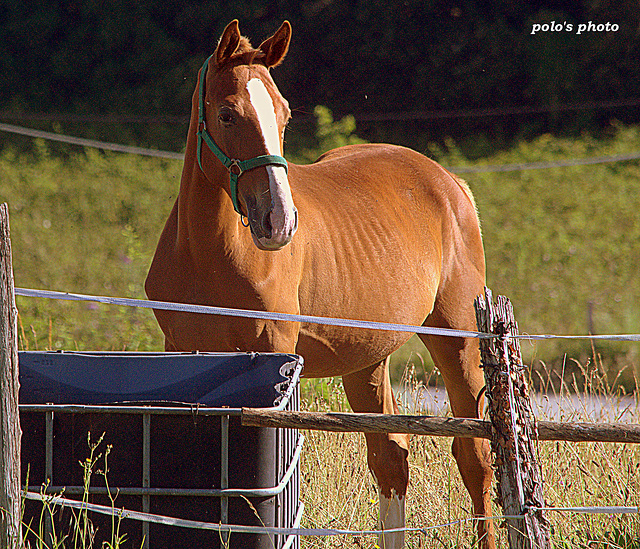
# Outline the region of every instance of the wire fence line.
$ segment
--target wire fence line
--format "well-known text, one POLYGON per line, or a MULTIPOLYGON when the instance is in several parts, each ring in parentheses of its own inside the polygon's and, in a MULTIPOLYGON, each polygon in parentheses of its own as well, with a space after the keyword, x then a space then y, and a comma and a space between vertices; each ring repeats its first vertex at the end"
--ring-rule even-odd
MULTIPOLYGON (((67 301, 95 302, 109 305, 152 309, 191 313, 248 318, 273 321, 283 321, 330 325, 342 327, 425 334, 439 336, 471 338, 488 339, 498 337, 493 334, 474 331, 468 331, 433 327, 338 318, 230 308, 212 306, 104 296, 88 295, 57 291, 15 288, 15 295, 25 297, 33 297, 67 301)), ((563 339, 623 341, 632 342, 640 341, 640 334, 579 335, 533 334, 509 334, 512 339, 537 340, 563 339)))
MULTIPOLYGON (((527 515, 505 515, 461 518, 446 523, 419 527, 402 527, 383 530, 361 530, 326 528, 287 528, 260 526, 251 526, 190 520, 101 505, 65 498, 61 495, 48 495, 41 493, 24 491, 24 498, 35 501, 41 501, 46 504, 77 509, 81 511, 88 511, 113 516, 119 518, 198 530, 209 530, 221 532, 252 534, 285 535, 324 537, 348 535, 353 536, 380 535, 401 532, 425 534, 429 531, 480 521, 502 521, 506 519, 525 518, 527 515)), ((540 511, 585 514, 636 514, 640 515, 640 506, 578 506, 574 507, 529 507, 528 512, 540 511)))
MULTIPOLYGON (((348 327, 356 327, 459 337, 495 337, 490 334, 485 334, 405 325, 365 322, 342 319, 331 319, 310 316, 216 308, 195 305, 173 304, 121 298, 113 298, 37 290, 17 289, 15 294, 57 299, 93 301, 118 305, 142 307, 233 316, 242 316, 267 320, 280 320, 330 324, 348 327), (25 293, 19 294, 18 290, 25 293)), ((7 124, 0 122, 0 131, 81 146, 138 155, 180 160, 184 155, 180 153, 124 145, 70 136, 7 124)), ((640 152, 624 154, 549 162, 522 163, 499 165, 461 166, 448 168, 454 171, 460 173, 502 172, 573 166, 639 160, 640 152)), ((532 340, 555 339, 577 339, 629 341, 640 341, 640 334, 572 336, 547 334, 539 335, 530 335, 524 334, 515 337, 532 340)))
POLYGON ((575 111, 609 109, 627 107, 632 107, 640 105, 640 99, 632 98, 618 100, 594 102, 576 103, 561 105, 509 107, 500 107, 459 110, 418 111, 380 113, 367 113, 354 115, 355 119, 363 122, 394 121, 431 120, 436 119, 479 118, 533 114, 556 113, 575 111))
MULTIPOLYGON (((47 495, 31 492, 23 493, 27 499, 46 502, 53 505, 62 506, 109 515, 113 515, 120 518, 199 530, 208 530, 249 534, 273 534, 307 536, 369 535, 383 534, 383 530, 360 530, 338 529, 304 528, 283 528, 275 527, 238 525, 189 520, 123 509, 117 509, 113 507, 87 503, 82 501, 68 499, 61 496, 47 495)), ((423 532, 427 529, 441 528, 448 525, 438 525, 424 528, 412 527, 406 527, 384 530, 385 534, 404 531, 415 532, 423 532)), ((460 523, 474 519, 460 519, 460 523)))
MULTIPOLYGON (((7 110, 0 112, 0 119, 15 122, 34 122, 86 124, 158 124, 188 124, 190 119, 189 115, 153 114, 142 115, 138 114, 127 115, 107 114, 80 114, 59 112, 55 113, 29 112, 12 112, 7 110)), ((640 98, 637 103, 640 104, 640 98)))
MULTIPOLYGON (((606 110, 640 106, 640 98, 625 98, 620 99, 551 105, 541 105, 442 110, 423 110, 357 113, 353 115, 356 120, 364 122, 389 121, 404 121, 438 119, 473 118, 483 118, 497 116, 513 116, 527 114, 537 114, 592 110, 606 110)), ((86 115, 70 113, 11 112, 7 110, 0 112, 0 118, 15 121, 33 121, 85 123, 142 123, 157 122, 175 124, 183 124, 189 122, 189 117, 184 115, 153 114, 149 115, 124 115, 110 114, 100 115, 92 114, 86 115)), ((314 117, 309 114, 303 114, 295 117, 295 121, 313 121, 314 117)))
MULTIPOLYGON (((71 136, 38 130, 4 123, 0 123, 0 131, 19 135, 103 150, 169 159, 180 160, 184 159, 184 154, 168 151, 130 146, 71 136)), ((457 173, 493 173, 569 167, 640 160, 640 152, 633 152, 627 154, 571 159, 555 161, 523 163, 518 163, 499 165, 452 166, 446 168, 457 173)))
POLYGON ((102 150, 134 154, 138 155, 180 160, 184 158, 184 154, 153 149, 129 146, 101 141, 70 136, 22 127, 4 123, 0 123, 0 131, 36 138, 59 142, 102 150))
POLYGON ((492 173, 543 169, 580 166, 638 160, 640 159, 640 151, 622 155, 614 155, 584 158, 579 158, 555 161, 524 163, 519 163, 499 165, 454 166, 456 167, 447 168, 456 173, 492 173))

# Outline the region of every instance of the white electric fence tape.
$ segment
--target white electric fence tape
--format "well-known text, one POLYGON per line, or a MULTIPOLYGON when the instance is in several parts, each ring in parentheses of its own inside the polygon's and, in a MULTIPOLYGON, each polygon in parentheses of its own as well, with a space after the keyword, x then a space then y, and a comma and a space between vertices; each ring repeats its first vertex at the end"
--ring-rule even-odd
MULTIPOLYGON (((404 332, 441 336, 479 338, 485 339, 498 337, 492 334, 477 332, 422 326, 333 318, 262 311, 226 308, 202 305, 176 303, 113 297, 87 295, 56 291, 15 288, 15 294, 19 296, 44 298, 58 300, 94 302, 111 305, 146 308, 171 311, 240 317, 276 321, 285 321, 322 324, 345 327, 404 332)), ((640 334, 598 335, 559 335, 543 334, 539 335, 522 334, 511 336, 516 339, 535 340, 560 339, 610 340, 619 341, 640 341, 640 334)))
MULTIPOLYGON (((347 535, 360 536, 399 532, 417 532, 424 533, 428 531, 480 520, 489 520, 500 521, 506 519, 525 518, 525 515, 506 515, 486 517, 472 517, 459 519, 443 524, 419 527, 407 527, 383 530, 361 530, 306 528, 285 528, 236 525, 188 520, 116 508, 63 498, 59 495, 45 495, 33 492, 24 492, 25 499, 40 501, 48 505, 63 506, 108 515, 112 515, 122 519, 128 519, 166 525, 202 530, 210 530, 224 532, 259 534, 311 536, 332 536, 347 535)), ((586 514, 640 514, 640 507, 595 507, 559 507, 529 508, 530 512, 538 510, 548 512, 553 511, 586 514)))

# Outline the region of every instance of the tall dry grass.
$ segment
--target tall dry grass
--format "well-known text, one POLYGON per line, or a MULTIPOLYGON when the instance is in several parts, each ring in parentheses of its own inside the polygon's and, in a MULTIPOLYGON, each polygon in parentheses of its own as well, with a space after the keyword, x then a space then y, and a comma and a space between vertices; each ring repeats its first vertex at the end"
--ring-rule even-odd
MULTIPOLYGON (((377 490, 366 465, 366 449, 363 435, 355 433, 331 433, 312 431, 306 433, 306 447, 302 462, 303 498, 306 508, 304 527, 366 530, 377 526, 377 490)), ((551 507, 599 506, 640 506, 640 444, 540 442, 538 446, 547 503, 551 507)), ((476 546, 470 499, 463 485, 450 449, 451 439, 439 437, 413 436, 411 440, 410 467, 411 478, 407 498, 407 527, 425 529, 407 534, 407 548, 451 548, 476 546)), ((625 422, 640 422, 639 392, 629 395, 609 382, 595 359, 580 365, 572 383, 558 382, 553 372, 539 373, 539 381, 548 388, 558 386, 549 399, 537 396, 542 419, 557 421, 617 421, 622 413, 618 405, 623 402, 625 422), (609 406, 599 411, 590 410, 590 403, 595 396, 609 406), (584 392, 576 399, 576 389, 584 392)), ((549 512, 554 548, 640 549, 640 515, 588 514, 549 512)), ((412 363, 407 369, 398 392, 398 400, 405 413, 429 413, 433 402, 428 395, 434 392, 427 387, 432 378, 417 375, 412 363)), ((338 380, 306 381, 303 390, 305 408, 309 410, 349 410, 338 380)), ((375 536, 341 537, 307 538, 302 541, 302 548, 375 547, 375 536)), ((506 530, 497 527, 498 547, 507 547, 506 530)), ((496 506, 493 511, 500 515, 501 509, 496 506)))

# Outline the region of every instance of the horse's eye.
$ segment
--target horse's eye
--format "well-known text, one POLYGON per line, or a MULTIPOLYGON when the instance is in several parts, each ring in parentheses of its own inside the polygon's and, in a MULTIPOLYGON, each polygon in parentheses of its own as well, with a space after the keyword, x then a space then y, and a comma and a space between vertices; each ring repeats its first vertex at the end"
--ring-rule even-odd
POLYGON ((234 121, 234 117, 230 109, 226 108, 224 108, 220 110, 219 115, 219 120, 224 124, 232 124, 234 121))

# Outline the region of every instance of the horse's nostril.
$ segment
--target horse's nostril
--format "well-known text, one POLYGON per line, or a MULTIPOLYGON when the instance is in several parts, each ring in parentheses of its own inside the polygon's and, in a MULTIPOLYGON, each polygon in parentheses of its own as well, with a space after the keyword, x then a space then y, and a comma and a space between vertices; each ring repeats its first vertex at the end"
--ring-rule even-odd
POLYGON ((272 235, 271 210, 267 210, 263 215, 261 223, 262 230, 265 238, 270 239, 272 235))

